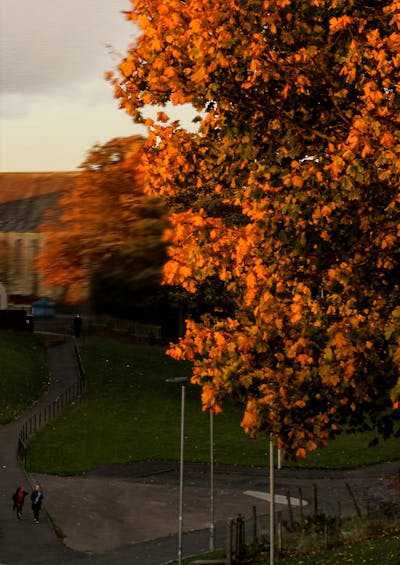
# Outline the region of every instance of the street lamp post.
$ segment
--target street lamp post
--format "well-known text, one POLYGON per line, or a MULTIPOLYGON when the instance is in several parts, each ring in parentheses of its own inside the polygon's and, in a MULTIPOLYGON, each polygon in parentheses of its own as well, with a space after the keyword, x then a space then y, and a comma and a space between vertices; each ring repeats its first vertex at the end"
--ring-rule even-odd
POLYGON ((187 377, 179 377, 174 379, 167 379, 166 382, 181 383, 181 417, 180 440, 180 467, 179 490, 179 504, 178 539, 178 565, 182 565, 182 549, 183 519, 183 481, 184 459, 184 442, 185 420, 185 384, 187 380, 187 377))
MULTIPOLYGON (((178 534, 178 565, 182 565, 182 549, 183 519, 183 487, 184 465, 184 444, 185 422, 185 384, 189 377, 178 377, 173 379, 167 379, 166 382, 173 383, 181 383, 181 418, 180 441, 180 467, 179 490, 179 511, 178 534)), ((214 505, 214 416, 213 412, 210 409, 210 517, 209 540, 209 551, 215 551, 215 528, 214 505)))
POLYGON ((182 565, 182 544, 183 522, 183 478, 184 456, 184 435, 185 413, 185 384, 182 384, 181 389, 181 428, 180 435, 181 433, 180 448, 180 475, 179 498, 179 517, 178 540, 178 565, 182 565))
POLYGON ((214 417, 213 419, 214 414, 212 410, 210 410, 210 520, 209 543, 209 550, 214 552, 215 548, 215 534, 214 511, 214 417))
POLYGON ((275 537, 275 491, 274 468, 274 448, 272 440, 270 440, 269 445, 269 487, 270 493, 269 516, 270 544, 270 564, 273 565, 274 561, 275 537))

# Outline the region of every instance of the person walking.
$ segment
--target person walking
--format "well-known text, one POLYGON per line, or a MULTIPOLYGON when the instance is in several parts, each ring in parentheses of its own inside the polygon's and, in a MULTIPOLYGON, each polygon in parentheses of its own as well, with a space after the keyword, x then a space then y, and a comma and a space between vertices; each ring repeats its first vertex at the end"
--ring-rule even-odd
POLYGON ((74 319, 73 322, 74 328, 74 332, 75 338, 79 338, 81 333, 82 323, 82 319, 79 314, 77 314, 74 319))
POLYGON ((36 484, 33 491, 31 495, 32 508, 34 517, 34 521, 35 523, 39 523, 39 516, 43 499, 44 498, 42 490, 39 484, 36 484))
POLYGON ((15 492, 12 496, 13 504, 13 510, 16 511, 17 519, 21 518, 23 509, 25 497, 29 494, 27 492, 21 488, 23 487, 18 487, 15 492))

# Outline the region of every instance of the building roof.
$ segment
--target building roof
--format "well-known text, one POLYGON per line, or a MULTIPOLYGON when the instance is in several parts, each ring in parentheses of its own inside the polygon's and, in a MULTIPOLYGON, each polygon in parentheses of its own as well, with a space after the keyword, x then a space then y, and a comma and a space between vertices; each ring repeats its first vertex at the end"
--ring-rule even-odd
POLYGON ((0 232, 32 232, 36 231, 39 225, 43 223, 45 213, 55 207, 63 192, 54 192, 51 193, 0 203, 0 232))
POLYGON ((59 172, 31 173, 0 173, 0 203, 39 196, 39 195, 70 190, 74 186, 75 180, 80 173, 78 172, 59 172))
POLYGON ((0 232, 35 232, 44 219, 46 211, 53 209, 62 194, 72 189, 79 172, 50 172, 48 173, 0 173, 0 232))

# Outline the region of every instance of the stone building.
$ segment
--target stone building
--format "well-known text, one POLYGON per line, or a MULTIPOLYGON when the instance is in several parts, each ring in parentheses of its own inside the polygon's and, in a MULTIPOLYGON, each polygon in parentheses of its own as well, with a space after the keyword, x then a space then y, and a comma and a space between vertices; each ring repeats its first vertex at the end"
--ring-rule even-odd
POLYGON ((36 258, 45 243, 45 235, 39 229, 47 210, 54 208, 62 194, 72 188, 77 174, 73 172, 68 173, 0 173, 0 280, 5 286, 9 296, 20 297, 42 297, 57 298, 52 295, 52 291, 43 284, 42 278, 35 266, 36 258))

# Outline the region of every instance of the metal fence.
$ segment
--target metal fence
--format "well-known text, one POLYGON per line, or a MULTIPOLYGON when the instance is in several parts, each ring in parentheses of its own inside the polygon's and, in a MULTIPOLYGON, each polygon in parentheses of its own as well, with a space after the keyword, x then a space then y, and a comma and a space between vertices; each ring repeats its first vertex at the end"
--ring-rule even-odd
POLYGON ((43 427, 58 417, 64 409, 80 399, 85 387, 85 372, 77 342, 74 338, 73 347, 77 368, 77 380, 63 391, 56 399, 43 406, 38 408, 36 412, 24 423, 19 432, 18 439, 18 445, 17 449, 18 457, 25 469, 27 465, 27 456, 28 452, 27 445, 27 440, 43 427))
MULTIPOLYGON (((282 557, 294 554, 306 554, 312 551, 321 551, 337 547, 349 542, 354 543, 371 537, 398 530, 400 523, 400 507, 398 503, 392 502, 385 503, 373 508, 369 507, 358 511, 352 516, 343 516, 341 512, 341 504, 339 500, 336 514, 331 516, 322 512, 306 514, 301 510, 280 512, 275 514, 276 530, 276 537, 274 541, 275 554, 282 557)), ((236 518, 228 520, 227 524, 226 547, 226 558, 210 559, 193 558, 189 565, 225 564, 230 565, 237 565, 246 563, 256 556, 266 564, 270 555, 269 522, 269 515, 258 515, 254 505, 251 517, 246 519, 240 513, 236 518)))
MULTIPOLYGON (((83 317, 82 336, 87 335, 93 330, 105 330, 108 332, 113 332, 127 335, 148 341, 160 341, 162 338, 162 327, 158 324, 143 323, 128 319, 117 318, 107 315, 89 314, 83 317)), ((35 330, 60 334, 65 336, 74 334, 73 319, 72 315, 65 315, 61 314, 49 319, 43 319, 39 318, 34 320, 35 330)))
POLYGON ((162 336, 161 325, 135 322, 133 320, 116 318, 106 315, 95 315, 91 314, 89 322, 90 326, 94 328, 101 328, 110 330, 116 332, 129 334, 136 337, 151 340, 161 340, 162 336))

